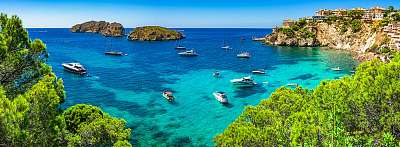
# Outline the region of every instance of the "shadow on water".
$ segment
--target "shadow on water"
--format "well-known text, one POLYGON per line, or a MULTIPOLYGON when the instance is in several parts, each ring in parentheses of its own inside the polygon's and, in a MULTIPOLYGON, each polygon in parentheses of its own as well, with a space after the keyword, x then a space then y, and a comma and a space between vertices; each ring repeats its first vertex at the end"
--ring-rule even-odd
POLYGON ((318 75, 316 74, 302 74, 304 75, 300 75, 296 77, 289 79, 290 80, 307 80, 312 78, 318 75))
POLYGON ((233 104, 229 103, 226 103, 222 104, 223 106, 229 108, 233 108, 235 106, 233 104))
POLYGON ((250 87, 236 87, 236 90, 234 91, 236 99, 237 98, 246 98, 251 96, 255 94, 262 93, 263 93, 267 92, 267 89, 261 86, 257 85, 258 86, 250 87))

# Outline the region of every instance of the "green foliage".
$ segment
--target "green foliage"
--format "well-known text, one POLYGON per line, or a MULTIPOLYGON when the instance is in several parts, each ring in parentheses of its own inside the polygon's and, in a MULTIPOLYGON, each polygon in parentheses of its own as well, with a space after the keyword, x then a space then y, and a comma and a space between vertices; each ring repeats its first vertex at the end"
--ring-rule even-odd
POLYGON ((67 129, 69 132, 65 139, 68 141, 68 146, 83 146, 100 145, 105 146, 112 145, 119 141, 123 141, 128 139, 130 135, 130 129, 124 129, 126 123, 124 120, 113 118, 107 114, 103 113, 98 107, 88 105, 80 104, 77 105, 69 108, 63 113, 63 117, 65 120, 67 129))
POLYGON ((183 37, 182 33, 179 32, 174 30, 170 30, 170 29, 158 26, 146 26, 144 27, 138 27, 133 30, 128 37, 132 40, 150 40, 154 41, 159 40, 175 40, 180 39, 183 37))
POLYGON ((283 87, 278 89, 271 95, 269 99, 262 100, 259 105, 247 107, 241 115, 221 134, 214 138, 216 146, 398 146, 400 141, 400 59, 400 55, 396 55, 391 62, 386 64, 378 60, 375 60, 361 64, 357 69, 356 75, 345 77, 339 80, 328 81, 324 81, 314 90, 308 90, 298 87, 294 90, 283 87))
POLYGON ((316 34, 308 29, 307 26, 309 26, 308 21, 307 23, 306 19, 300 19, 300 20, 294 23, 291 27, 287 28, 280 28, 279 27, 278 32, 282 32, 284 34, 289 38, 316 38, 316 34))
POLYGON ((91 146, 105 145, 110 146, 117 142, 119 146, 127 146, 131 145, 127 141, 130 135, 130 129, 125 129, 125 121, 120 119, 113 118, 96 107, 85 105, 78 105, 70 108, 64 112, 60 109, 60 105, 64 102, 65 96, 63 82, 55 76, 50 67, 44 63, 47 57, 46 47, 41 40, 30 40, 27 32, 22 26, 21 20, 17 16, 8 17, 4 14, 0 14, 0 116, 0 145, 17 146, 91 146))
POLYGON ((392 50, 388 47, 381 47, 378 51, 379 54, 383 54, 388 53, 392 50))

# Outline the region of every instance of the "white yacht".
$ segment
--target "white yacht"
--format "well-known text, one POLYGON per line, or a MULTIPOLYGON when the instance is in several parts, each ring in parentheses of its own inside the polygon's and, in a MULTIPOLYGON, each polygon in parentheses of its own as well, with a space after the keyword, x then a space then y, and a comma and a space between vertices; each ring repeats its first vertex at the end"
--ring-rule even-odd
POLYGON ((121 56, 128 55, 124 53, 119 51, 109 51, 104 53, 106 54, 104 55, 117 56, 121 56))
POLYGON ((231 49, 231 47, 227 45, 220 48, 227 50, 231 49))
POLYGON ((82 74, 80 75, 86 74, 86 69, 79 63, 63 63, 62 65, 66 71, 73 72, 71 73, 82 74))
POLYGON ((191 50, 187 51, 178 53, 179 55, 184 56, 198 56, 198 55, 194 50, 191 50))
POLYGON ((336 71, 341 71, 343 70, 339 67, 334 67, 336 68, 331 68, 331 70, 336 71))
POLYGON ((246 77, 245 77, 238 79, 234 79, 230 81, 232 83, 237 86, 246 87, 251 87, 256 85, 257 83, 256 84, 250 76, 246 77))
POLYGON ((175 47, 175 49, 183 50, 187 48, 186 47, 182 45, 177 45, 179 46, 175 47))
POLYGON ((250 58, 251 56, 249 52, 244 52, 236 55, 238 56, 236 57, 241 58, 250 58))
POLYGON ((257 70, 253 70, 252 73, 255 74, 265 74, 265 70, 263 69, 255 69, 257 70))
POLYGON ((223 104, 227 104, 228 102, 228 100, 225 92, 217 91, 218 92, 214 92, 213 94, 216 100, 220 101, 219 102, 223 104))

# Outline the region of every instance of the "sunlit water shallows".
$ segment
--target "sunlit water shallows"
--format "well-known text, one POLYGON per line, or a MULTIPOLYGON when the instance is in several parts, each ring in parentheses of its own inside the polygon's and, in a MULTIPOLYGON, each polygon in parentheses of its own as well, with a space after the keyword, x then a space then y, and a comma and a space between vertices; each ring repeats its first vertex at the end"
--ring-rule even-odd
POLYGON ((64 108, 81 103, 85 103, 98 106, 115 117, 123 117, 133 131, 131 143, 141 146, 158 145, 213 146, 212 138, 217 134, 222 132, 243 110, 245 106, 258 104, 261 100, 267 98, 278 87, 291 83, 296 83, 308 88, 315 88, 322 79, 336 79, 349 73, 357 63, 351 57, 350 53, 335 50, 312 48, 276 47, 264 46, 259 42, 250 41, 253 36, 260 37, 271 32, 271 29, 179 29, 188 37, 180 42, 187 47, 195 49, 198 53, 198 57, 188 58, 177 56, 178 51, 173 48, 177 45, 177 41, 147 42, 139 42, 128 41, 125 37, 117 38, 107 38, 97 34, 83 33, 70 33, 68 29, 28 29, 32 38, 40 38, 46 43, 50 56, 48 62, 53 68, 56 74, 64 80, 67 97, 64 108), (252 75, 259 86, 248 89, 238 89, 232 86, 229 80, 251 75, 250 70, 259 68, 266 69, 267 75, 252 75), (60 64, 64 62, 79 62, 88 68, 89 77, 78 76, 64 71, 60 64), (230 105, 222 105, 216 101, 212 95, 213 91, 223 91, 227 93, 230 105), (175 103, 169 103, 160 95, 163 90, 172 90, 176 98, 175 103), (105 56, 104 52, 110 50, 112 44, 112 50, 119 50, 125 52, 129 56, 117 57, 105 56), (236 54, 247 51, 252 54, 252 59, 236 59, 236 54), (222 78, 214 78, 211 74, 216 70, 221 71, 222 78), (220 49, 224 41, 234 49, 230 50, 220 49), (332 67, 341 67, 344 71, 331 71, 332 67))

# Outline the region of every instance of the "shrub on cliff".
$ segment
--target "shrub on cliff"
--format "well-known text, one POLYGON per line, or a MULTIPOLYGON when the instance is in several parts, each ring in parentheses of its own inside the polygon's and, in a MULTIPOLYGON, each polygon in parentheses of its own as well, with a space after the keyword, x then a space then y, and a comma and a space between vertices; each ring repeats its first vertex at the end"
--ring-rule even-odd
POLYGON ((60 109, 65 97, 62 80, 57 78, 49 66, 44 63, 47 58, 46 46, 38 39, 32 41, 29 37, 27 32, 22 26, 22 22, 18 17, 14 16, 10 18, 1 13, 0 18, 0 118, 0 145, 13 146, 65 146, 69 145, 76 146, 99 146, 97 145, 109 146, 119 141, 126 141, 129 136, 130 130, 125 128, 125 122, 119 119, 110 117, 99 109, 92 106, 84 105, 80 105, 70 108, 63 114, 63 110, 60 109), (84 106, 84 110, 89 109, 94 111, 83 111, 88 115, 95 115, 96 117, 89 119, 77 118, 81 115, 71 116, 67 113, 73 111, 78 111, 80 106, 84 106), (71 119, 75 127, 69 127, 71 123, 71 119))
POLYGON ((355 75, 346 77, 340 80, 324 81, 314 90, 309 90, 298 87, 294 90, 283 87, 272 93, 269 99, 263 100, 256 106, 249 106, 244 111, 223 133, 215 137, 216 146, 400 146, 400 61, 400 56, 396 55, 392 62, 386 64, 376 59, 372 61, 364 63, 359 66, 355 75))

